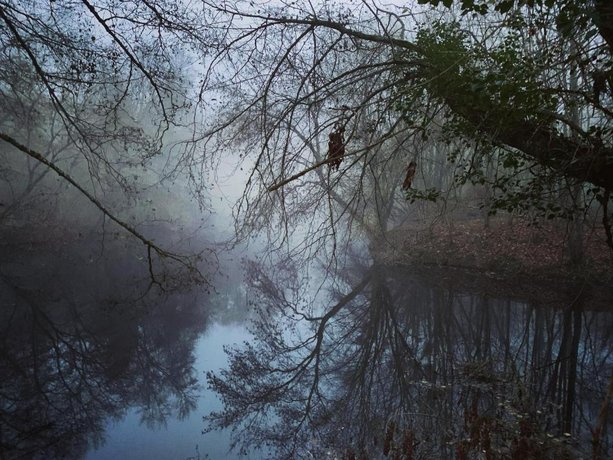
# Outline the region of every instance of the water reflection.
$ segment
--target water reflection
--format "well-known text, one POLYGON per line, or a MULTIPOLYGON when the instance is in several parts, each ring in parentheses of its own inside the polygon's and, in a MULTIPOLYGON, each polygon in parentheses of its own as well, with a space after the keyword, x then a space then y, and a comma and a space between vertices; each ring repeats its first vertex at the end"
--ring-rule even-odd
POLYGON ((275 458, 554 458, 604 458, 612 453, 611 420, 602 419, 605 396, 613 365, 613 314, 600 310, 599 298, 608 309, 611 293, 569 287, 553 291, 535 283, 517 284, 476 275, 452 275, 448 272, 415 273, 399 269, 357 264, 336 277, 329 298, 310 292, 296 270, 284 263, 269 271, 253 263, 250 268, 250 283, 259 317, 253 328, 254 341, 229 350, 230 365, 226 370, 208 374, 209 385, 223 398, 224 408, 207 416, 208 429, 235 428, 234 446, 246 454, 256 447, 272 447, 275 458))
MULTIPOLYGON (((140 422, 140 418, 135 410, 129 410, 125 417, 120 421, 108 424, 105 432, 106 442, 98 449, 88 452, 86 460, 125 459, 135 460, 170 459, 182 460, 211 459, 238 460, 238 456, 228 452, 229 441, 229 433, 216 432, 202 435, 202 415, 211 411, 220 409, 220 402, 210 393, 202 392, 195 409, 183 420, 169 419, 163 428, 149 429, 140 422)), ((244 327, 239 324, 221 324, 217 323, 210 326, 197 342, 194 351, 195 359, 194 368, 198 377, 203 378, 206 370, 220 369, 226 365, 223 346, 227 344, 238 343, 248 338, 244 327)), ((253 459, 258 458, 251 455, 247 458, 253 459)))
POLYGON ((194 368, 194 343, 209 321, 205 298, 201 293, 178 290, 163 292, 150 285, 147 267, 142 261, 142 248, 117 236, 105 240, 77 233, 50 242, 46 234, 44 241, 2 245, 0 259, 0 328, 0 452, 10 458, 77 458, 83 456, 88 447, 102 442, 107 420, 123 418, 128 407, 133 408, 141 422, 149 426, 162 426, 169 417, 185 418, 194 408, 201 389, 194 368))

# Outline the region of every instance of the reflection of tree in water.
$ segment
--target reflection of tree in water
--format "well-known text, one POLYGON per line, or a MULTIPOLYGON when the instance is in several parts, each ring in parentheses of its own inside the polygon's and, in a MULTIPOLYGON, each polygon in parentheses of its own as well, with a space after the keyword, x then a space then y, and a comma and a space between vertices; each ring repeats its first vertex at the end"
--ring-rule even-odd
POLYGON ((107 242, 103 257, 83 239, 81 245, 71 243, 71 251, 60 240, 53 249, 49 244, 19 248, 5 245, 2 249, 4 262, 0 279, 1 324, 0 363, 0 450, 11 458, 54 457, 75 458, 85 453, 89 443, 100 443, 108 418, 122 417, 128 407, 135 407, 144 423, 151 425, 163 424, 169 416, 184 417, 194 408, 199 389, 193 366, 194 342, 206 325, 206 313, 194 294, 184 292, 160 293, 154 288, 146 292, 149 284, 147 269, 138 258, 135 249, 119 241, 107 242))
MULTIPOLYGON (((260 321, 254 326, 255 342, 229 351, 230 368, 208 376, 210 385, 224 400, 224 410, 207 416, 208 428, 237 427, 235 442, 240 449, 271 446, 279 458, 317 457, 374 458, 388 456, 395 458, 533 458, 556 456, 572 458, 591 449, 591 431, 595 426, 612 364, 611 315, 579 309, 555 309, 539 307, 527 301, 512 301, 481 292, 462 292, 450 283, 446 285, 396 269, 365 268, 343 273, 344 296, 336 292, 321 313, 308 299, 310 294, 290 268, 276 267, 273 278, 253 265, 251 283, 256 289, 260 321)), ((601 455, 611 451, 611 443, 605 435, 601 455)))

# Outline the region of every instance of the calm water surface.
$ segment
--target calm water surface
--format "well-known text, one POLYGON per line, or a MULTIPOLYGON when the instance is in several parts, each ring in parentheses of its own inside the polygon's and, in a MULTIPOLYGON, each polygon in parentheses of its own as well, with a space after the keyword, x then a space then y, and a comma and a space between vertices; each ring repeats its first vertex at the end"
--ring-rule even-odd
MULTIPOLYGON (((118 422, 109 423, 106 429, 106 443, 100 448, 89 452, 85 458, 95 460, 127 458, 140 459, 179 459, 198 458, 227 459, 240 458, 235 454, 229 453, 230 437, 228 432, 218 432, 202 434, 203 426, 202 416, 213 410, 219 410, 221 406, 220 401, 214 393, 203 390, 193 411, 183 420, 174 419, 166 421, 165 425, 155 428, 150 428, 141 423, 141 418, 137 410, 130 410, 125 418, 118 422)), ((213 324, 195 344, 194 353, 196 357, 194 367, 197 375, 203 378, 206 371, 219 369, 228 363, 223 350, 223 346, 237 344, 247 339, 249 335, 243 326, 233 324, 229 325, 213 324)))
POLYGON ((163 292, 150 285, 140 248, 120 238, 109 239, 103 249, 77 234, 70 242, 62 238, 52 242, 2 245, 0 255, 1 346, 0 351, 0 458, 172 459, 205 458, 239 458, 238 451, 227 452, 233 440, 248 458, 382 458, 393 455, 399 458, 590 458, 594 450, 594 428, 602 429, 597 451, 603 459, 612 454, 611 435, 613 417, 597 425, 613 365, 613 322, 610 287, 554 286, 497 279, 486 275, 443 271, 419 272, 358 264, 332 274, 323 289, 313 292, 304 276, 287 262, 271 271, 252 263, 245 279, 238 276, 218 280, 214 294, 199 288, 178 288, 163 292), (247 317, 254 321, 247 333, 247 317))

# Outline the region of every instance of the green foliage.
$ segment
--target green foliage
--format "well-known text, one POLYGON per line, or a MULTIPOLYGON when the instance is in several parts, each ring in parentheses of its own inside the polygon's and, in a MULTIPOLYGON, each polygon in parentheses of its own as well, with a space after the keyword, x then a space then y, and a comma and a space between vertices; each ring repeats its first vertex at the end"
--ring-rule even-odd
POLYGON ((405 192, 405 197, 411 204, 418 200, 422 201, 426 201, 435 202, 440 198, 441 192, 433 188, 429 188, 424 190, 410 189, 405 192))
POLYGON ((519 20, 513 23, 500 43, 486 49, 478 45, 469 47, 465 35, 456 24, 437 24, 418 33, 417 44, 422 48, 427 60, 431 65, 424 74, 422 83, 432 95, 461 109, 453 112, 468 114, 485 111, 488 123, 507 125, 515 121, 538 118, 543 112, 555 110, 557 102, 553 96, 542 89, 541 77, 548 63, 543 57, 535 58, 524 52, 521 32, 522 24, 519 20))
POLYGON ((505 17, 524 10, 543 12, 552 17, 560 34, 565 37, 571 39, 581 35, 588 39, 598 34, 598 28, 611 19, 602 17, 594 6, 594 2, 586 0, 577 1, 573 0, 462 0, 458 1, 448 0, 443 1, 437 0, 417 0, 421 4, 429 4, 436 7, 441 4, 447 8, 458 8, 463 15, 471 14, 478 16, 484 16, 490 14, 499 14, 505 17))
MULTIPOLYGON (((421 53, 408 56, 408 61, 414 62, 420 59, 428 65, 409 69, 403 83, 397 93, 396 106, 408 123, 421 129, 424 139, 432 135, 433 112, 442 126, 441 138, 448 145, 455 145, 447 159, 456 165, 456 182, 460 184, 487 185, 493 190, 494 195, 487 205, 493 214, 498 210, 532 212, 548 218, 572 216, 572 211, 559 206, 560 190, 565 183, 562 172, 540 165, 538 161, 514 149, 501 149, 496 134, 515 126, 548 126, 554 134, 559 129, 554 115, 563 103, 558 93, 551 90, 552 65, 560 60, 561 50, 556 47, 541 47, 536 51, 527 45, 526 31, 534 24, 546 25, 547 15, 533 15, 529 18, 518 11, 511 11, 510 6, 534 6, 521 2, 496 2, 496 11, 506 14, 501 23, 501 32, 485 44, 477 40, 462 29, 460 22, 434 22, 422 27, 417 33, 416 44, 421 53), (496 177, 488 177, 484 166, 489 162, 496 162, 496 177)), ((464 1, 461 9, 479 8, 491 2, 478 4, 464 1)), ((569 16, 580 13, 565 4, 560 13, 569 16)), ((406 197, 412 201, 423 197, 413 193, 406 197)))
POLYGON ((559 198, 560 194, 559 185, 556 181, 547 180, 552 176, 545 175, 535 176, 525 179, 514 177, 505 177, 493 184, 496 192, 489 207, 488 212, 493 215, 502 210, 509 212, 518 212, 522 214, 530 214, 534 217, 550 219, 559 218, 572 219, 574 212, 571 206, 561 206, 559 198))
MULTIPOLYGON (((518 17, 509 22, 508 31, 499 43, 487 49, 478 45, 470 46, 466 33, 462 31, 457 23, 437 22, 418 31, 416 43, 421 51, 421 58, 429 64, 417 72, 409 71, 412 76, 400 91, 397 106, 411 125, 415 122, 415 107, 423 107, 419 102, 429 95, 440 103, 450 105, 453 110, 447 114, 448 122, 459 114, 470 119, 472 114, 485 114, 485 121, 490 129, 525 120, 547 123, 549 119, 547 113, 554 111, 558 103, 554 95, 544 90, 543 73, 549 68, 549 57, 547 53, 535 57, 528 54, 523 50, 522 30, 525 24, 518 17)), ((474 119, 463 129, 468 137, 475 136, 474 119)), ((456 135, 463 134, 457 131, 457 121, 453 127, 456 135)), ((424 120, 423 127, 429 124, 429 120, 424 120)))

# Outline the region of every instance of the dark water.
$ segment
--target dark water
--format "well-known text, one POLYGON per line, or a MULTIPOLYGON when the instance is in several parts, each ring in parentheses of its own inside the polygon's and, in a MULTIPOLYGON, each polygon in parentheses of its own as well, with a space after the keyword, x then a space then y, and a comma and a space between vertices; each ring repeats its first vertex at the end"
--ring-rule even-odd
MULTIPOLYGON (((221 404, 216 396, 202 387, 195 408, 183 419, 170 416, 163 425, 151 426, 143 423, 140 411, 136 408, 130 408, 122 419, 108 423, 106 430, 106 442, 97 449, 92 450, 86 455, 87 459, 131 458, 142 459, 172 459, 205 458, 218 459, 238 457, 228 451, 230 443, 229 432, 217 432, 202 434, 203 426, 202 415, 221 408, 221 404)), ((206 371, 220 368, 226 364, 223 346, 228 344, 239 343, 248 336, 244 327, 234 324, 217 324, 210 326, 195 344, 193 352, 196 358, 193 367, 197 376, 203 378, 206 371)))
MULTIPOLYGON (((227 435, 220 433, 202 436, 202 415, 219 404, 203 385, 204 371, 220 367, 225 360, 221 345, 247 336, 245 330, 234 323, 243 315, 236 302, 238 280, 220 280, 216 292, 206 286, 184 287, 167 277, 168 285, 176 287, 163 291, 151 283, 144 247, 118 233, 77 232, 52 234, 16 232, 4 235, 0 255, 0 458, 181 458, 196 457, 225 458, 228 447, 227 435)), ((161 274, 181 277, 181 270, 169 265, 161 274)), ((206 274, 214 278, 215 269, 206 274)))
POLYGON ((584 286, 556 286, 496 279, 479 274, 444 271, 419 272, 356 264, 330 276, 323 289, 314 290, 302 273, 286 263, 269 270, 255 264, 248 265, 247 278, 218 279, 216 291, 183 287, 163 292, 150 284, 142 248, 118 236, 107 235, 104 247, 89 236, 74 234, 41 239, 5 238, 0 254, 0 445, 3 458, 134 458, 139 459, 236 458, 241 449, 247 458, 455 458, 591 458, 594 448, 603 459, 612 454, 611 417, 599 425, 598 418, 613 369, 613 322, 609 290, 584 286), (247 315, 255 319, 247 332, 247 315), (224 345, 234 345, 226 356, 224 345), (603 435, 593 437, 598 426, 603 435))
POLYGON ((249 281, 259 295, 253 299, 261 314, 249 346, 236 347, 230 354, 230 369, 209 376, 213 388, 224 398, 225 408, 206 419, 212 427, 237 426, 239 444, 248 452, 258 445, 273 446, 276 458, 569 458, 610 457, 612 417, 599 423, 599 414, 612 405, 603 403, 613 370, 613 317, 610 312, 611 291, 602 287, 539 284, 446 270, 416 271, 355 264, 334 277, 333 294, 309 297, 299 273, 285 265, 268 271, 253 264, 249 281), (598 427, 602 436, 593 436, 598 427))

